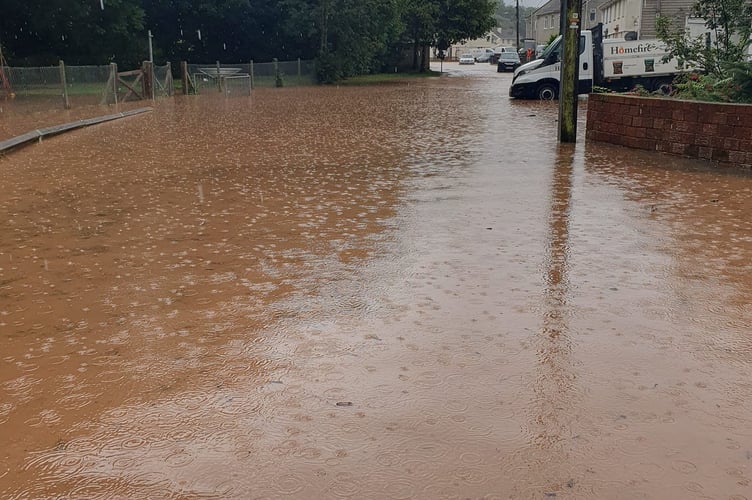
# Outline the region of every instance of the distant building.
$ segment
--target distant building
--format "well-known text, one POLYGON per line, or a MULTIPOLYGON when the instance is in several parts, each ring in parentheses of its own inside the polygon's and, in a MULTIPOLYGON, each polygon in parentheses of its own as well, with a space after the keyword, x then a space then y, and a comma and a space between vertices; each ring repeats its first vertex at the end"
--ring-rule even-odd
MULTIPOLYGON (((691 7, 696 0, 583 0, 582 19, 581 29, 589 29, 603 22, 604 36, 611 38, 651 39, 656 37, 655 20, 660 15, 673 19, 675 26, 684 26, 690 15, 691 7)), ((561 0, 550 0, 532 13, 526 21, 527 32, 539 43, 546 43, 553 34, 559 35, 561 0)))
POLYGON ((560 20, 561 0, 550 0, 534 11, 526 21, 527 38, 535 39, 537 44, 544 44, 550 39, 552 35, 558 35, 560 30, 559 24, 560 20))
MULTIPOLYGON (((517 43, 517 34, 515 29, 503 29, 496 27, 482 37, 475 39, 466 41, 463 43, 454 45, 448 49, 446 56, 447 60, 452 60, 457 59, 462 53, 472 53, 477 49, 502 47, 516 47, 517 43)), ((525 26, 521 19, 520 24, 520 40, 525 39, 525 26)))
POLYGON ((636 3, 641 5, 641 12, 636 26, 639 38, 644 38, 648 39, 656 37, 656 29, 655 20, 660 15, 671 18, 675 27, 684 27, 688 18, 690 17, 692 6, 696 0, 629 0, 630 3, 636 3))

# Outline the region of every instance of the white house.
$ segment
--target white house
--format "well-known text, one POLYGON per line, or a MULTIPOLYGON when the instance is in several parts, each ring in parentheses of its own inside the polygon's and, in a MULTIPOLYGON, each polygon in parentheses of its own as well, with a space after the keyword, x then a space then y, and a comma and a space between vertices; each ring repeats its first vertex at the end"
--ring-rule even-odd
MULTIPOLYGON (((456 59, 464 53, 477 54, 480 49, 502 47, 516 47, 517 41, 517 35, 515 30, 507 29, 495 28, 482 37, 451 46, 448 50, 446 55, 447 59, 452 60, 456 59)), ((520 40, 524 39, 525 35, 524 30, 524 26, 520 25, 520 40)))
MULTIPOLYGON (((690 16, 691 7, 695 0, 583 0, 582 19, 582 29, 588 29, 603 22, 604 36, 611 38, 651 39, 656 37, 655 20, 660 15, 674 19, 675 26, 684 26, 686 21, 690 16)), ((559 31, 561 0, 550 0, 531 14, 526 23, 530 37, 535 39, 537 43, 546 43, 554 33, 558 35, 559 31)))

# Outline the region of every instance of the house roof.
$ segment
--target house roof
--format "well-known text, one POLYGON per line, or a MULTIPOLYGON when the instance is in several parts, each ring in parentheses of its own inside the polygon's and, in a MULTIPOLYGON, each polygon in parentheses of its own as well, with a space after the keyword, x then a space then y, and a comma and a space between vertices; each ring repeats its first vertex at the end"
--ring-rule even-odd
POLYGON ((533 17, 536 17, 542 15, 555 13, 559 13, 561 10, 561 0, 550 0, 533 12, 533 17))
MULTIPOLYGON (((561 0, 549 0, 531 14, 531 18, 536 18, 544 15, 555 14, 559 14, 561 10, 561 0)), ((618 0, 590 0, 587 4, 583 5, 583 15, 587 15, 585 9, 600 8, 606 4, 614 2, 618 0)))

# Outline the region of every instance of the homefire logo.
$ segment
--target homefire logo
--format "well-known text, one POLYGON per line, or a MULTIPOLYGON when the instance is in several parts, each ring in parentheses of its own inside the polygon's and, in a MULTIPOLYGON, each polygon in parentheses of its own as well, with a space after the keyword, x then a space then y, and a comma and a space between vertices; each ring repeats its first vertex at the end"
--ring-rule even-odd
POLYGON ((629 47, 617 46, 611 47, 611 55, 623 54, 642 53, 650 52, 653 50, 659 48, 655 45, 651 44, 640 44, 635 47, 629 47))

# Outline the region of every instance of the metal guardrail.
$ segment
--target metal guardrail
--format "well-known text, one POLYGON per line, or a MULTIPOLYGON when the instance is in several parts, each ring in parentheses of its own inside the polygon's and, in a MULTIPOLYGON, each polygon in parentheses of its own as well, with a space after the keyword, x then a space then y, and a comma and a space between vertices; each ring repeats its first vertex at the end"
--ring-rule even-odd
POLYGON ((59 125, 37 129, 4 141, 0 141, 0 153, 37 140, 38 141, 45 137, 59 134, 67 131, 135 115, 147 112, 152 111, 152 107, 146 107, 109 115, 102 116, 88 119, 84 119, 59 125))

